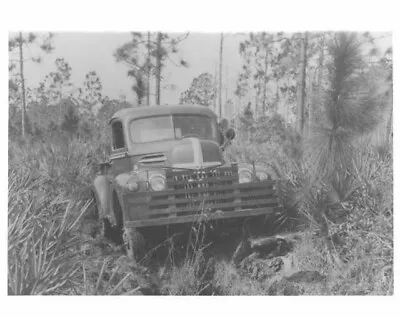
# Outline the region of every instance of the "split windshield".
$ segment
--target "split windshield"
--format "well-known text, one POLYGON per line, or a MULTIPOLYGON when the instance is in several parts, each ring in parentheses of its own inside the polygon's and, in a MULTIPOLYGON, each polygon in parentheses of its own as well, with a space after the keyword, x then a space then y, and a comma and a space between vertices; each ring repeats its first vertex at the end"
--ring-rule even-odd
POLYGON ((130 124, 130 134, 131 138, 134 143, 141 143, 158 141, 176 139, 181 139, 187 137, 196 137, 202 139, 213 140, 218 142, 218 135, 216 125, 209 117, 198 115, 169 115, 167 116, 161 116, 137 119, 132 121, 130 124))

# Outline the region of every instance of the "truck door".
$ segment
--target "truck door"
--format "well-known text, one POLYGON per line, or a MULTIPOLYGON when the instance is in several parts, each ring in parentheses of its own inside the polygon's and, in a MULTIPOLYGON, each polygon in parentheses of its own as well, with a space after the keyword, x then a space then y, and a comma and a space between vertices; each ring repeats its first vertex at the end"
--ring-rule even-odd
POLYGON ((112 146, 110 158, 111 168, 111 172, 114 177, 122 173, 127 172, 131 170, 130 161, 128 154, 126 143, 124 135, 123 126, 121 121, 114 121, 111 123, 112 133, 112 146))

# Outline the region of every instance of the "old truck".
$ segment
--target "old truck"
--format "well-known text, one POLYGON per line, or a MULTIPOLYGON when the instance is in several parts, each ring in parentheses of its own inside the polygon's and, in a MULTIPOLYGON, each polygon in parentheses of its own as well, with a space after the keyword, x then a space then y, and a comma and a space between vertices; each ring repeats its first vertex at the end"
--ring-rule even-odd
POLYGON ((221 130, 214 112, 207 107, 196 105, 165 105, 148 107, 123 109, 115 113, 110 120, 111 140, 111 151, 108 161, 100 164, 100 174, 94 179, 93 186, 94 199, 102 224, 103 234, 107 236, 111 231, 121 233, 121 240, 125 243, 130 256, 137 259, 141 253, 146 238, 142 230, 151 227, 156 230, 177 224, 192 224, 203 221, 218 221, 226 219, 253 217, 272 214, 280 207, 276 189, 276 182, 268 171, 253 164, 229 163, 224 159, 223 152, 226 144, 235 137, 234 129, 221 130))

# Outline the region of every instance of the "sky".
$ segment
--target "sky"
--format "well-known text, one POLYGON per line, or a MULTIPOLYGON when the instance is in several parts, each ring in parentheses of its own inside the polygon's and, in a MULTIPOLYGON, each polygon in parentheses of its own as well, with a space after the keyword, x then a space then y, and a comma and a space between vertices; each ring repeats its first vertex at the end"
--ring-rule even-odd
MULTIPOLYGON (((44 57, 40 64, 29 62, 25 65, 26 81, 28 87, 36 87, 41 80, 42 82, 48 73, 55 70, 55 58, 64 58, 69 64, 72 69, 71 74, 71 81, 77 87, 82 86, 85 74, 92 70, 97 72, 102 82, 104 94, 113 98, 117 98, 123 93, 129 101, 134 100, 135 96, 131 89, 133 82, 126 75, 128 68, 122 63, 117 63, 113 55, 117 47, 129 41, 131 37, 129 33, 56 33, 53 42, 55 49, 50 55, 40 54, 44 57)), ((176 88, 172 90, 166 88, 162 90, 161 103, 178 103, 180 94, 189 87, 193 78, 204 72, 208 72, 214 75, 217 69, 219 57, 220 33, 190 33, 187 39, 180 43, 178 55, 188 62, 190 68, 177 67, 168 61, 163 73, 166 84, 173 84, 176 88)), ((223 69, 223 81, 230 94, 233 94, 238 73, 241 67, 241 60, 238 50, 240 41, 244 39, 243 35, 226 34, 224 38, 223 69)), ((34 57, 39 52, 32 47, 31 53, 34 57)), ((171 34, 171 36, 178 36, 178 34, 171 34)))
MULTIPOLYGON (((71 74, 71 80, 75 87, 82 87, 85 75, 93 69, 97 72, 102 82, 103 88, 103 94, 113 98, 118 98, 124 94, 129 102, 135 101, 135 95, 131 88, 133 81, 126 75, 128 68, 122 63, 117 63, 113 55, 118 47, 131 39, 130 33, 105 33, 97 32, 87 33, 83 32, 65 33, 56 33, 53 42, 55 49, 51 54, 40 54, 44 57, 40 65, 28 61, 25 67, 26 83, 28 87, 37 87, 38 83, 44 80, 48 73, 55 70, 55 58, 64 58, 69 64, 72 69, 71 74)), ((163 75, 165 79, 165 84, 175 84, 175 89, 163 89, 161 95, 161 103, 173 104, 178 103, 180 94, 189 87, 194 77, 204 72, 208 72, 215 76, 219 61, 220 33, 190 33, 188 37, 178 45, 179 51, 178 55, 188 62, 190 68, 178 67, 174 66, 171 62, 167 62, 163 75)), ((246 35, 225 34, 224 38, 223 55, 223 101, 227 92, 228 98, 233 98, 237 79, 241 68, 242 62, 238 49, 239 43, 245 39, 246 35)), ((391 45, 391 38, 386 37, 378 42, 383 50, 391 45)), ((40 52, 32 46, 30 51, 25 54, 35 56, 40 52)), ((178 34, 171 34, 171 36, 178 36, 178 34)), ((154 93, 154 79, 152 89, 154 93)))

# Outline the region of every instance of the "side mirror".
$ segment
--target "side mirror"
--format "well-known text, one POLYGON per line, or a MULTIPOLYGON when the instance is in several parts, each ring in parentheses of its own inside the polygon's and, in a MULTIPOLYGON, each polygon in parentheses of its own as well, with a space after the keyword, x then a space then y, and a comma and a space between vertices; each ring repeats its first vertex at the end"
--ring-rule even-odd
POLYGON ((228 128, 229 123, 227 119, 221 119, 219 123, 220 128, 224 131, 225 130, 228 128))
POLYGON ((233 140, 234 139, 236 134, 233 128, 228 128, 225 133, 226 138, 230 140, 233 140))

